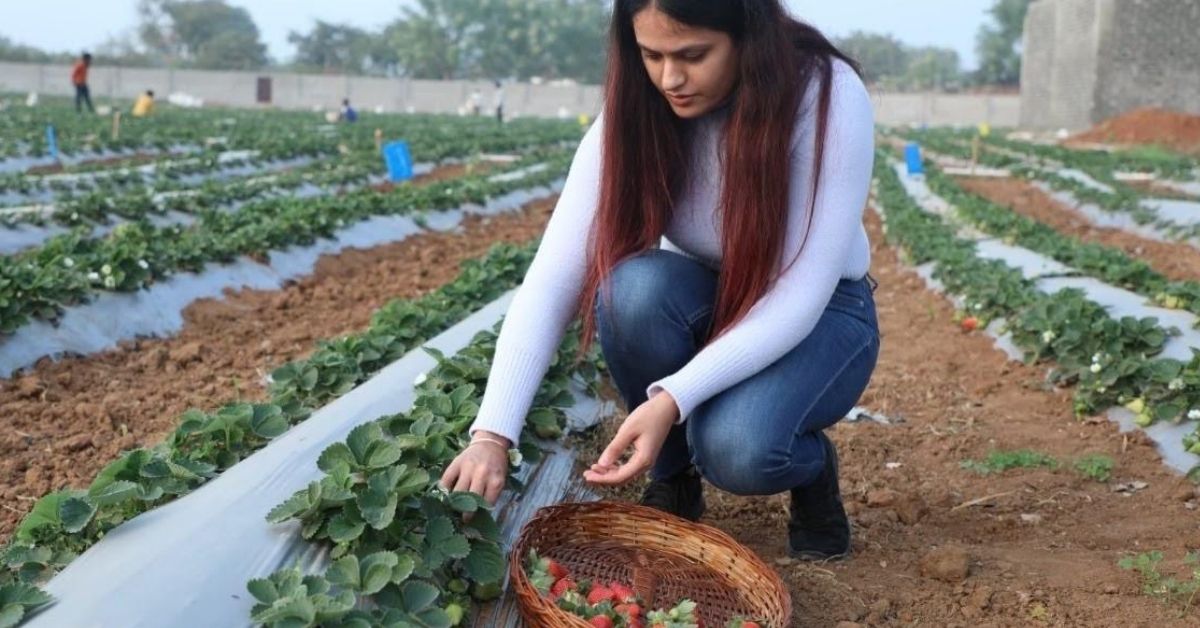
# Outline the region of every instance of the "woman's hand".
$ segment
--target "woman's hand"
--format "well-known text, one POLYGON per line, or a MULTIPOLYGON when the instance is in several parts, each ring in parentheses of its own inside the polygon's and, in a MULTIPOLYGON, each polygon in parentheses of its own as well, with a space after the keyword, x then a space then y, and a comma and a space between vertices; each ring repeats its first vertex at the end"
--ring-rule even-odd
POLYGON ((473 442, 457 456, 446 468, 441 479, 440 484, 444 489, 457 492, 462 491, 470 491, 483 497, 490 505, 494 506, 505 486, 509 467, 508 451, 512 444, 506 437, 481 430, 476 433, 473 442))
POLYGON ((656 459, 671 429, 679 417, 679 409, 674 399, 667 392, 660 392, 637 408, 625 419, 618 432, 595 464, 584 473, 584 478, 591 483, 606 485, 622 485, 650 469, 656 459), (617 465, 618 461, 631 444, 635 452, 625 464, 617 465))

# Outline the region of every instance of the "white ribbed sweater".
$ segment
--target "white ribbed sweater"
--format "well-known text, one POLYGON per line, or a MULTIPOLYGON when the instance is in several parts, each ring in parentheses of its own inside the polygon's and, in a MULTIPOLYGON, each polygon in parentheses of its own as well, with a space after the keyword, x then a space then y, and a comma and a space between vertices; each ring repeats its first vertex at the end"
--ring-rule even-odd
MULTIPOLYGON (((800 343, 813 329, 841 278, 859 279, 869 270, 870 250, 862 218, 868 196, 874 157, 874 115, 866 87, 848 65, 836 60, 825 151, 810 236, 796 262, 780 277, 743 320, 699 352, 686 366, 649 386, 648 395, 666 390, 679 405, 681 422, 701 403, 765 368, 800 343)), ((536 391, 554 353, 579 305, 585 270, 587 236, 597 205, 600 180, 603 114, 588 131, 578 147, 561 194, 530 269, 512 301, 498 339, 495 357, 481 407, 470 432, 482 429, 503 435, 516 443, 536 391)), ((663 247, 681 252, 718 269, 722 257, 718 209, 722 177, 717 146, 727 110, 721 110, 689 122, 695 134, 693 170, 664 237, 663 247)), ((805 233, 804 215, 811 202, 817 89, 809 88, 800 109, 792 145, 789 228, 785 240, 784 263, 794 258, 805 233)))

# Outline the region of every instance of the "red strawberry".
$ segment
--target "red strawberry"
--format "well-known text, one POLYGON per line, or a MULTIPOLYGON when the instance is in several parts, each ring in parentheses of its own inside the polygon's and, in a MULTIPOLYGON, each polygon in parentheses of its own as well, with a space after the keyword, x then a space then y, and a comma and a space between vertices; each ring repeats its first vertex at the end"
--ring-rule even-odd
POLYGON ((626 603, 615 606, 615 610, 616 612, 625 616, 630 619, 636 619, 640 617, 642 611, 640 606, 635 603, 626 603))
POLYGON ((604 615, 598 615, 591 618, 588 622, 592 625, 601 628, 614 628, 614 623, 610 618, 604 615))
POLYGON ((569 578, 562 578, 555 582, 551 589, 551 596, 556 599, 562 596, 566 591, 576 589, 576 584, 569 578))
POLYGON ((962 329, 967 332, 971 332, 978 328, 979 324, 979 320, 975 316, 971 316, 964 319, 960 324, 962 329))
POLYGON ((610 584, 610 589, 614 595, 615 601, 619 603, 626 602, 630 602, 636 599, 636 594, 631 588, 618 582, 614 582, 610 584))
POLYGON ((549 560, 547 569, 549 573, 556 581, 567 577, 570 573, 560 564, 553 560, 549 560))
POLYGON ((605 601, 614 601, 614 596, 613 591, 602 585, 596 584, 598 585, 593 586, 587 597, 588 603, 592 605, 595 605, 605 601))

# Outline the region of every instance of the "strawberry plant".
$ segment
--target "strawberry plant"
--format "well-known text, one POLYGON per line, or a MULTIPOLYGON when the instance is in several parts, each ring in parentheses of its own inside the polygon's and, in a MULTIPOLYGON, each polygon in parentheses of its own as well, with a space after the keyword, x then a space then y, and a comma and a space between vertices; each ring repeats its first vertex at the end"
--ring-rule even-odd
MULTIPOLYGON (((129 451, 103 469, 86 491, 61 491, 42 498, 19 526, 9 546, 0 555, 0 582, 36 583, 47 579, 114 527, 143 512, 190 492, 212 477, 262 447, 288 427, 308 417, 313 409, 335 398, 343 385, 319 389, 305 388, 303 381, 277 379, 271 390, 271 402, 259 404, 233 403, 211 413, 191 409, 180 417, 177 428, 157 447, 129 451)), ((519 283, 535 253, 532 246, 495 245, 486 257, 465 262, 459 278, 418 299, 396 299, 375 313, 370 328, 359 337, 389 340, 383 353, 401 356, 519 283)), ((330 353, 354 345, 327 344, 309 359, 321 365, 310 371, 304 360, 289 365, 290 369, 322 379, 327 364, 362 363, 368 366, 355 372, 359 384, 386 365, 378 361, 360 361, 351 355, 338 359, 330 353)), ((563 376, 547 378, 542 399, 562 404, 563 376)), ((472 406, 446 392, 452 411, 469 412, 472 406)), ((594 377, 594 367, 584 363, 577 372, 585 378, 594 377)), ((430 395, 427 402, 445 408, 441 395, 430 395)), ((536 411, 559 416, 548 407, 536 411)), ((563 345, 573 352, 572 340, 563 345)))
MULTIPOLYGON (((341 227, 376 215, 403 214, 452 208, 559 179, 566 162, 560 152, 549 169, 512 181, 490 182, 484 177, 470 177, 420 187, 404 186, 388 193, 366 190, 341 196, 304 199, 278 199, 252 204, 235 213, 213 212, 204 214, 196 224, 186 228, 176 226, 158 227, 144 222, 121 225, 109 238, 90 239, 77 232, 50 239, 42 248, 9 257, 0 257, 0 333, 11 333, 33 318, 54 320, 65 307, 83 302, 100 290, 134 291, 180 271, 200 271, 207 263, 231 261, 240 255, 264 256, 270 250, 308 244, 333 235, 341 227)), ((518 162, 513 169, 528 166, 527 162, 518 162)))
MULTIPOLYGON (((469 492, 447 492, 436 483, 441 471, 468 442, 466 431, 476 415, 495 347, 496 332, 479 332, 467 347, 450 358, 430 349, 438 364, 417 387, 418 394, 411 410, 357 426, 344 441, 329 446, 316 462, 325 475, 272 510, 266 518, 273 523, 298 520, 303 538, 330 545, 333 562, 321 579, 304 580, 296 570, 287 570, 247 585, 260 604, 253 610, 253 620, 268 626, 313 626, 357 620, 446 627, 458 623, 473 601, 495 597, 505 572, 505 559, 499 544, 499 528, 482 498, 469 492), (372 612, 353 611, 368 607, 361 599, 371 599, 372 612)), ((534 400, 534 408, 553 411, 564 421, 560 407, 570 402, 559 394, 568 379, 581 376, 570 361, 575 349, 565 342, 534 400)), ((541 453, 528 427, 523 433, 519 448, 524 460, 537 460, 541 453)))
MULTIPOLYGON (((998 260, 979 260, 972 242, 958 237, 954 226, 945 223, 940 216, 925 211, 906 193, 884 152, 877 160, 878 202, 883 209, 886 238, 902 247, 912 264, 935 263, 933 275, 949 293, 959 295, 974 315, 983 319, 1004 318, 1006 330, 1030 363, 1053 362, 1052 380, 1062 385, 1074 385, 1075 409, 1081 417, 1140 398, 1143 406, 1137 414, 1139 425, 1147 426, 1156 421, 1180 422, 1200 420, 1200 352, 1187 362, 1159 357, 1168 335, 1177 331, 1163 328, 1155 319, 1110 318, 1104 308, 1089 300, 1078 290, 1061 290, 1054 294, 1043 294, 1017 270, 998 260)), ((1200 435, 1192 434, 1183 444, 1195 453, 1200 453, 1200 435)))

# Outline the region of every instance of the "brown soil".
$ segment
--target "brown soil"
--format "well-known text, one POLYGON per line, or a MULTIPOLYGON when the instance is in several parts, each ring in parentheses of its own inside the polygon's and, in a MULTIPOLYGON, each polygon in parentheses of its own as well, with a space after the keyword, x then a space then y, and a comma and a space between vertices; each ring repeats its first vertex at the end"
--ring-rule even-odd
POLYGON ((419 234, 397 243, 364 250, 353 249, 322 258, 312 274, 277 291, 228 291, 224 300, 200 300, 185 310, 185 327, 176 337, 125 342, 117 349, 86 357, 42 361, 21 378, 0 382, 0 403, 7 427, 0 434, 0 536, 6 536, 39 496, 65 486, 86 486, 101 467, 126 449, 158 442, 175 424, 176 418, 188 408, 214 409, 227 401, 264 399, 263 378, 272 368, 312 352, 315 341, 365 329, 373 312, 391 299, 416 297, 450 281, 458 274, 461 261, 483 255, 494 242, 526 242, 541 234, 553 205, 552 199, 529 204, 524 211, 486 219, 468 217, 459 232, 419 234))
MULTIPOLYGON (((1194 488, 1166 470, 1149 441, 1138 435, 1123 436, 1108 420, 1076 421, 1069 393, 1045 385, 1042 370, 1010 361, 983 334, 964 334, 952 323, 953 305, 932 291, 884 245, 878 217, 870 212, 867 224, 873 244, 873 274, 881 283, 876 296, 882 329, 882 355, 862 404, 901 423, 841 423, 831 431, 841 457, 841 487, 854 525, 853 554, 845 561, 816 565, 795 563, 786 557, 786 496, 737 498, 705 486, 709 509, 703 522, 725 530, 773 565, 789 586, 794 604, 794 626, 816 627, 853 626, 1200 626, 1200 611, 1179 619, 1180 610, 1143 595, 1137 578, 1116 565, 1128 552, 1165 551, 1164 571, 1179 573, 1183 556, 1200 538, 1194 488), (1150 486, 1129 496, 1112 491, 1111 485, 1082 479, 1067 466, 1060 470, 1013 470, 985 477, 960 468, 962 460, 984 458, 991 449, 1032 448, 1067 462, 1095 452, 1115 459, 1114 483, 1141 480, 1150 486), (1193 499, 1191 508, 1183 499, 1184 490, 1193 499)), ((590 463, 615 429, 615 419, 587 438, 580 461, 590 463)), ((637 493, 634 487, 611 492, 613 498, 629 498, 637 493)))
POLYGON ((179 156, 183 154, 175 153, 138 153, 133 155, 123 156, 116 156, 82 161, 72 165, 69 169, 64 167, 62 163, 57 163, 32 167, 26 170, 25 174, 34 175, 54 174, 68 171, 77 171, 83 169, 93 169, 97 167, 120 167, 138 165, 179 156))
POLYGON ((1156 108, 1140 108, 1108 120, 1087 131, 1071 137, 1065 143, 1069 144, 1090 143, 1100 143, 1138 145, 1156 145, 1183 152, 1200 154, 1200 116, 1156 108))
MULTIPOLYGON (((411 184, 426 184, 485 173, 494 168, 491 163, 485 163, 471 164, 452 164, 438 167, 429 173, 412 177, 411 184)), ((399 185, 389 181, 371 185, 371 188, 381 192, 391 192, 399 185)))
POLYGON ((1119 229, 1096 227, 1076 210, 1059 202, 1027 182, 1014 179, 959 178, 958 182, 967 190, 1050 226, 1060 232, 1082 240, 1118 248, 1131 256, 1145 261, 1159 273, 1173 280, 1200 280, 1200 251, 1186 244, 1167 243, 1140 237, 1119 229))

